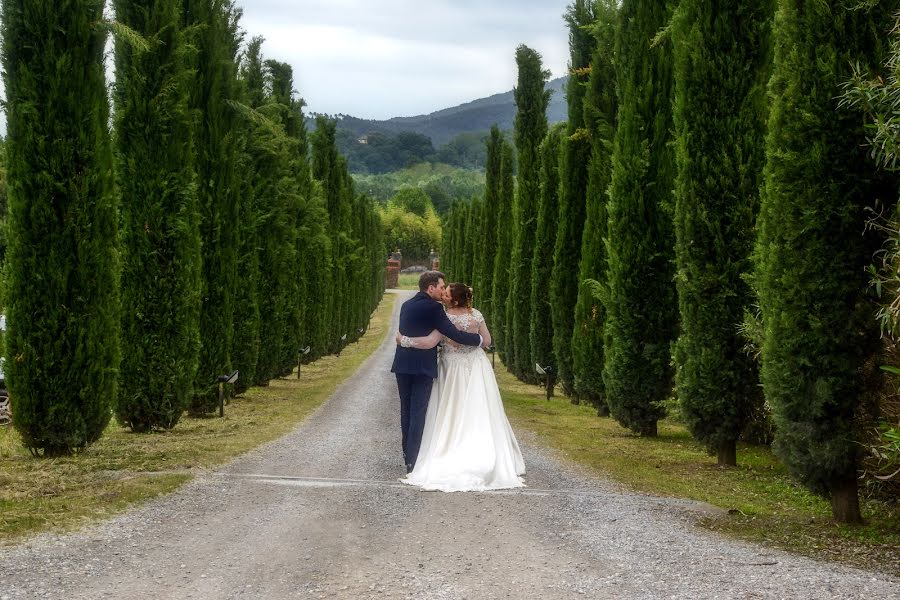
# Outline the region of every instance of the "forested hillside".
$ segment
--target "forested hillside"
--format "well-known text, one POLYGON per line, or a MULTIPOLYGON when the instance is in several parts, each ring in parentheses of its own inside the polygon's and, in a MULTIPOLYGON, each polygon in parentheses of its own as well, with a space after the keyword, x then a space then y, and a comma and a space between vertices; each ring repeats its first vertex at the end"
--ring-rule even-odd
MULTIPOLYGON (((464 133, 488 131, 495 124, 502 130, 512 130, 516 109, 513 90, 506 92, 479 99, 424 115, 408 117, 397 117, 386 120, 370 120, 342 114, 332 115, 338 121, 338 129, 348 131, 358 136, 374 133, 393 135, 405 132, 417 133, 429 137, 436 148, 448 143, 454 137, 464 133)), ((547 108, 547 119, 551 123, 567 120, 567 109, 564 92, 568 76, 546 82, 546 89, 551 91, 550 101, 547 108)), ((313 114, 309 120, 315 119, 313 114)))

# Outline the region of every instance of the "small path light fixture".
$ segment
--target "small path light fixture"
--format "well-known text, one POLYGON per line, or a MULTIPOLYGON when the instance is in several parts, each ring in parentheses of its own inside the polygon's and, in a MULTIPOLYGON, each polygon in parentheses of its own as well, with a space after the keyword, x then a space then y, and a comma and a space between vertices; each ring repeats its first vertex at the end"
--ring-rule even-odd
POLYGON ((493 343, 487 349, 491 354, 491 359, 492 369, 495 369, 495 365, 496 347, 493 343))
POLYGON ((216 381, 218 385, 219 405, 220 418, 224 417, 224 384, 232 384, 238 380, 239 375, 239 371, 236 370, 229 374, 218 376, 216 381))
POLYGON ((339 341, 339 347, 336 356, 340 357, 341 352, 343 348, 347 338, 347 334, 345 333, 346 334, 342 335, 339 341))
POLYGON ((301 375, 300 371, 302 362, 302 357, 309 354, 311 347, 307 346, 307 347, 298 349, 298 358, 297 377, 298 381, 301 375))
POLYGON ((554 395, 555 382, 553 378, 554 370, 552 366, 547 366, 543 367, 539 364, 535 362, 535 371, 540 375, 545 376, 545 383, 547 398, 548 402, 554 395))

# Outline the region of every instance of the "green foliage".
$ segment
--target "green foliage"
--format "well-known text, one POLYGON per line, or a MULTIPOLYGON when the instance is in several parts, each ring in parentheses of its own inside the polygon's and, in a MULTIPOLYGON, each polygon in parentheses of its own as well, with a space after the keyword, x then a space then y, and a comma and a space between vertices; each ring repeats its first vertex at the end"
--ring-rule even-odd
POLYGON ((398 190, 389 202, 414 214, 423 218, 434 212, 434 207, 428 194, 420 188, 405 187, 398 190))
POLYGON ((591 150, 588 165, 588 182, 586 196, 585 223, 582 240, 578 295, 572 339, 572 353, 575 395, 580 400, 586 400, 596 407, 600 414, 608 414, 602 377, 602 366, 604 362, 604 330, 606 311, 603 302, 595 296, 584 282, 589 279, 606 283, 606 257, 604 241, 607 233, 607 195, 611 174, 611 161, 617 109, 616 80, 613 58, 618 19, 618 3, 614 0, 603 0, 595 3, 595 14, 597 18, 592 30, 596 42, 584 104, 585 126, 590 138, 591 150))
POLYGON ((195 131, 195 162, 197 174, 202 256, 200 335, 201 347, 194 388, 195 395, 189 407, 191 415, 210 415, 218 406, 216 378, 231 371, 231 351, 233 340, 234 291, 236 284, 238 247, 237 224, 239 201, 237 195, 239 175, 236 114, 230 103, 239 99, 236 58, 240 41, 238 22, 240 12, 231 0, 186 0, 185 5, 185 18, 188 27, 197 28, 194 84, 191 88, 190 107, 198 113, 198 121, 195 131))
POLYGON ((533 315, 533 308, 531 304, 531 262, 535 241, 538 209, 540 198, 540 173, 541 165, 539 147, 548 129, 546 111, 550 94, 544 87, 549 75, 543 68, 540 54, 525 45, 520 45, 515 53, 518 70, 518 84, 514 91, 517 108, 514 137, 518 159, 518 181, 513 222, 515 230, 510 265, 511 281, 507 321, 509 328, 506 351, 509 355, 507 365, 515 375, 524 380, 535 380, 530 343, 530 325, 533 315))
POLYGON ((683 0, 673 18, 672 37, 675 50, 675 98, 674 111, 678 173, 675 188, 676 279, 680 312, 680 335, 674 349, 677 389, 683 418, 693 435, 713 453, 719 452, 719 464, 733 464, 735 445, 753 408, 762 404, 757 370, 752 357, 743 351, 744 341, 737 328, 756 297, 744 277, 749 271, 763 166, 766 106, 766 85, 770 71, 770 31, 773 9, 771 2, 737 3, 722 6, 705 0, 683 0))
POLYGON ((382 175, 353 175, 355 184, 358 191, 378 201, 386 202, 404 188, 413 187, 422 189, 430 198, 437 212, 442 215, 446 213, 454 201, 467 201, 480 193, 485 183, 485 174, 480 171, 465 170, 439 164, 423 163, 407 169, 382 175))
POLYGON ((671 221, 671 192, 674 182, 674 159, 671 147, 671 104, 672 82, 671 48, 669 42, 651 45, 654 36, 669 21, 670 13, 665 4, 643 0, 625 0, 621 5, 615 54, 619 104, 618 125, 615 137, 608 213, 607 340, 603 378, 611 414, 623 425, 648 437, 656 434, 656 421, 664 415, 662 403, 671 392, 670 344, 677 328, 677 308, 673 278, 672 258, 674 243, 671 221))
MULTIPOLYGON (((260 341, 261 316, 260 309, 260 286, 264 284, 261 278, 259 216, 260 200, 254 193, 259 182, 256 176, 256 165, 254 153, 257 130, 261 126, 258 122, 245 118, 242 123, 238 166, 241 174, 240 199, 238 226, 239 242, 237 280, 235 293, 234 328, 232 351, 232 367, 239 371, 239 378, 233 387, 234 394, 242 394, 254 384, 261 350, 260 341)), ((239 74, 242 98, 247 107, 256 110, 265 103, 264 76, 261 49, 263 38, 255 36, 249 43, 243 55, 239 74)))
POLYGON ((501 202, 502 178, 502 154, 503 136, 496 126, 491 129, 490 136, 486 143, 486 165, 483 222, 480 231, 480 238, 476 240, 477 250, 473 281, 473 301, 480 310, 488 322, 492 322, 493 281, 497 247, 496 240, 498 225, 498 210, 501 202))
POLYGON ((201 266, 199 220, 191 134, 194 120, 188 106, 192 54, 189 40, 182 29, 180 0, 162 0, 149 7, 133 0, 113 0, 116 19, 149 42, 144 49, 117 40, 115 52, 116 80, 114 91, 118 186, 121 194, 122 275, 122 363, 116 415, 121 423, 137 432, 174 427, 191 400, 199 350, 200 272, 201 266))
POLYGON ((554 267, 550 284, 550 307, 553 324, 553 347, 557 366, 558 380, 566 394, 574 394, 574 370, 572 348, 572 334, 575 322, 575 310, 579 288, 579 264, 581 255, 583 231, 585 224, 591 140, 585 133, 584 101, 587 90, 588 75, 585 71, 590 64, 597 40, 590 28, 596 18, 593 8, 593 0, 574 0, 564 16, 569 28, 570 70, 566 93, 569 119, 561 150, 558 231, 555 236, 553 257, 554 267))
POLYGON ((422 216, 410 211, 403 206, 391 202, 379 209, 384 241, 385 256, 389 253, 399 249, 403 256, 404 265, 417 264, 425 264, 432 249, 441 248, 442 234, 441 221, 433 209, 428 210, 426 214, 422 216))
POLYGON ((116 396, 119 362, 119 271, 116 196, 114 192, 112 147, 108 130, 109 110, 103 56, 106 34, 97 24, 103 19, 103 0, 72 0, 68 2, 5 0, 2 4, 2 57, 6 99, 9 226, 6 279, 8 325, 6 375, 14 405, 15 425, 29 450, 49 456, 69 453, 98 440, 109 421, 116 396))
POLYGON ((8 176, 7 169, 7 152, 5 139, 0 138, 0 265, 4 264, 8 241, 8 212, 7 189, 8 176))
POLYGON ((480 132, 467 132, 457 135, 446 144, 438 148, 435 158, 438 162, 466 169, 482 169, 487 161, 486 146, 487 132, 480 132))
POLYGON ((383 174, 407 168, 420 163, 432 161, 435 157, 435 150, 428 136, 412 132, 401 132, 396 134, 370 133, 359 136, 346 129, 336 129, 336 143, 338 151, 347 157, 348 168, 354 173, 371 174, 383 174))
POLYGON ((554 373, 558 372, 558 361, 553 350, 554 330, 552 297, 548 283, 554 275, 553 254, 551 250, 555 245, 558 228, 557 219, 563 216, 560 210, 560 180, 562 173, 560 166, 560 151, 566 131, 566 125, 561 123, 551 127, 540 147, 541 166, 540 197, 536 234, 531 265, 532 266, 530 298, 533 313, 530 325, 530 363, 550 367, 554 373))
POLYGON ((852 76, 851 65, 857 63, 877 69, 885 55, 885 35, 898 3, 885 1, 873 8, 854 10, 810 0, 779 0, 773 32, 775 51, 773 73, 769 88, 771 100, 764 189, 762 197, 754 283, 758 290, 764 328, 761 376, 767 401, 773 407, 776 429, 775 450, 796 478, 813 491, 831 496, 837 519, 859 520, 856 498, 857 447, 852 423, 860 400, 862 367, 878 343, 871 307, 864 299, 866 284, 865 270, 878 240, 861 236, 866 217, 864 207, 877 199, 896 199, 897 176, 873 176, 874 165, 866 159, 865 134, 859 114, 838 108, 839 87, 852 76))
POLYGON ((492 338, 499 354, 504 362, 508 359, 507 349, 509 345, 510 333, 508 323, 511 280, 510 258, 513 245, 513 232, 512 223, 514 207, 515 189, 513 147, 502 139, 499 150, 500 164, 499 201, 496 208, 497 222, 491 304, 492 322, 492 338))

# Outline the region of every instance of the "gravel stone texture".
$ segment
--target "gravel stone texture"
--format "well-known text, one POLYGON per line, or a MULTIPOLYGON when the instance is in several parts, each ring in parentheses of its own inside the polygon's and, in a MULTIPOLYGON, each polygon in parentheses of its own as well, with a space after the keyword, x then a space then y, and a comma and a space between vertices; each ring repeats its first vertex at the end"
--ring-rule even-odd
MULTIPOLYGON (((219 470, 203 473, 180 490, 71 535, 38 535, 16 546, 0 548, 0 599, 256 599, 305 598, 504 599, 508 598, 685 599, 900 599, 900 581, 887 576, 817 561, 726 538, 695 526, 696 517, 718 510, 699 503, 637 495, 589 475, 540 447, 524 431, 519 433, 528 471, 525 489, 482 493, 423 492, 398 483, 403 472, 399 438, 399 401, 390 368, 393 352, 393 329, 377 352, 314 414, 289 435, 246 454, 219 470)), ((393 315, 395 327, 400 301, 393 315)))

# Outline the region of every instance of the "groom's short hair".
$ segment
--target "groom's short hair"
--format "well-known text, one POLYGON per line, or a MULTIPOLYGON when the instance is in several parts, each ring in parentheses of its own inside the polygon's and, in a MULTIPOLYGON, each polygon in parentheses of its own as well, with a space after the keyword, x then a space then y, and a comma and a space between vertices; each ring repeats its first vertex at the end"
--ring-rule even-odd
POLYGON ((438 285, 439 280, 444 279, 446 280, 445 276, 442 272, 436 271, 426 271, 420 276, 419 283, 419 290, 424 293, 429 287, 438 285))

